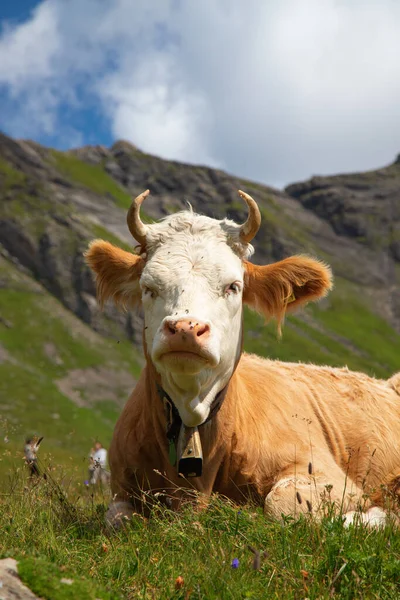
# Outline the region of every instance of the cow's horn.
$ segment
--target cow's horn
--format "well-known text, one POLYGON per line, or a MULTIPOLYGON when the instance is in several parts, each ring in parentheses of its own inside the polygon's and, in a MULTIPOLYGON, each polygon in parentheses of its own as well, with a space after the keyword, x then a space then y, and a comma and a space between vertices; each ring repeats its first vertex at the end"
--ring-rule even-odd
POLYGON ((149 195, 150 191, 146 190, 135 198, 132 203, 127 215, 127 221, 128 227, 133 237, 144 247, 146 243, 146 237, 147 227, 142 221, 140 217, 140 208, 145 198, 149 195))
POLYGON ((248 207, 249 213, 248 217, 245 223, 241 226, 240 231, 240 237, 241 241, 245 243, 249 243, 254 237, 257 233, 260 227, 261 223, 261 216, 260 211, 257 204, 254 199, 243 191, 239 190, 238 192, 240 196, 244 199, 248 207))

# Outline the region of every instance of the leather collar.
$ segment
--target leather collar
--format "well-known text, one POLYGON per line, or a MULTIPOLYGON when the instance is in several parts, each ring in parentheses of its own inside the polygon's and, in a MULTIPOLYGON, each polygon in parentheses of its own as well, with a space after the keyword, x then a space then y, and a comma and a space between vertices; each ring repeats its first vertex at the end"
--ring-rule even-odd
MULTIPOLYGON (((156 382, 157 391, 160 398, 163 403, 167 424, 166 436, 170 442, 172 441, 175 443, 178 437, 182 422, 179 412, 173 401, 164 389, 156 382)), ((201 427, 207 423, 213 418, 214 418, 220 409, 224 400, 229 386, 229 382, 215 397, 211 405, 209 414, 206 420, 200 425, 197 427, 201 427)))

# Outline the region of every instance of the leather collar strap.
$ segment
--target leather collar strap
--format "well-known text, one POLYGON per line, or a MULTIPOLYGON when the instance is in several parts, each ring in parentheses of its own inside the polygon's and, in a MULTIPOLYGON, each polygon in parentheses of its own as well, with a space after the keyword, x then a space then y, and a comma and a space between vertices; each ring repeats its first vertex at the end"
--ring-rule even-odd
MULTIPOLYGON (((159 397, 163 403, 167 422, 167 429, 166 434, 169 441, 175 443, 178 437, 182 423, 182 420, 176 407, 172 400, 162 387, 158 384, 156 384, 159 397)), ((210 409, 208 417, 199 427, 201 427, 214 418, 220 409, 224 400, 228 389, 229 382, 215 397, 210 409)))

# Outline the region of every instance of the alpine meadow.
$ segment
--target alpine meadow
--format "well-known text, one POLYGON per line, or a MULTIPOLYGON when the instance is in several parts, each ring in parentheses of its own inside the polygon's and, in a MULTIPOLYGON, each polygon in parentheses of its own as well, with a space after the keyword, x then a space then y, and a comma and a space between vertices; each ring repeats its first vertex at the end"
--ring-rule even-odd
MULTIPOLYGON (((107 525, 106 512, 112 498, 108 485, 86 485, 89 450, 98 439, 109 449, 114 426, 145 365, 142 335, 144 319, 141 308, 121 311, 109 301, 101 311, 96 298, 96 283, 84 257, 90 242, 98 237, 130 253, 138 250, 125 222, 133 198, 149 187, 151 192, 140 212, 144 226, 192 206, 194 212, 216 219, 229 218, 239 224, 246 222, 247 209, 236 190, 244 190, 257 201, 262 222, 254 241, 253 263, 267 265, 294 255, 307 255, 332 267, 334 287, 328 295, 284 318, 281 336, 276 322, 245 308, 243 345, 246 352, 281 361, 342 367, 386 381, 400 369, 400 160, 371 172, 313 178, 290 185, 282 191, 236 177, 219 170, 159 159, 122 140, 110 147, 88 146, 63 152, 0 134, 0 530, 0 583, 7 581, 1 570, 1 559, 17 559, 19 577, 36 597, 47 599, 191 599, 288 598, 398 599, 400 595, 400 537, 395 501, 387 503, 388 519, 384 527, 368 527, 357 518, 346 528, 343 512, 335 510, 327 493, 323 517, 317 521, 304 507, 312 504, 311 494, 292 498, 302 515, 270 519, 254 497, 243 503, 215 494, 201 510, 195 501, 199 497, 193 486, 193 502, 184 503, 177 512, 157 502, 149 514, 136 514, 115 532, 107 525), (29 437, 43 438, 38 451, 39 477, 30 477, 24 458, 24 442, 29 437)), ((143 489, 140 502, 152 502, 143 489)), ((313 438, 304 441, 312 448, 313 438)))

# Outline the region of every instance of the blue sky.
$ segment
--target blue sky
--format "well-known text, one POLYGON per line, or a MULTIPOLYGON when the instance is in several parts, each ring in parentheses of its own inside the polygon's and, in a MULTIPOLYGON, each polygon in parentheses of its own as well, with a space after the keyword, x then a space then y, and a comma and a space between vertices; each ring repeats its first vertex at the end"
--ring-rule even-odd
POLYGON ((376 168, 392 162, 400 150, 400 3, 395 0, 245 0, 206 0, 196 3, 173 0, 13 0, 2 0, 0 10, 0 129, 13 136, 33 139, 62 149, 85 144, 111 144, 117 139, 127 139, 145 151, 167 158, 219 167, 235 174, 279 187, 315 175, 376 168))
POLYGON ((0 15, 2 20, 6 20, 15 23, 22 22, 29 18, 32 10, 40 1, 37 0, 2 0, 0 10, 0 15))

